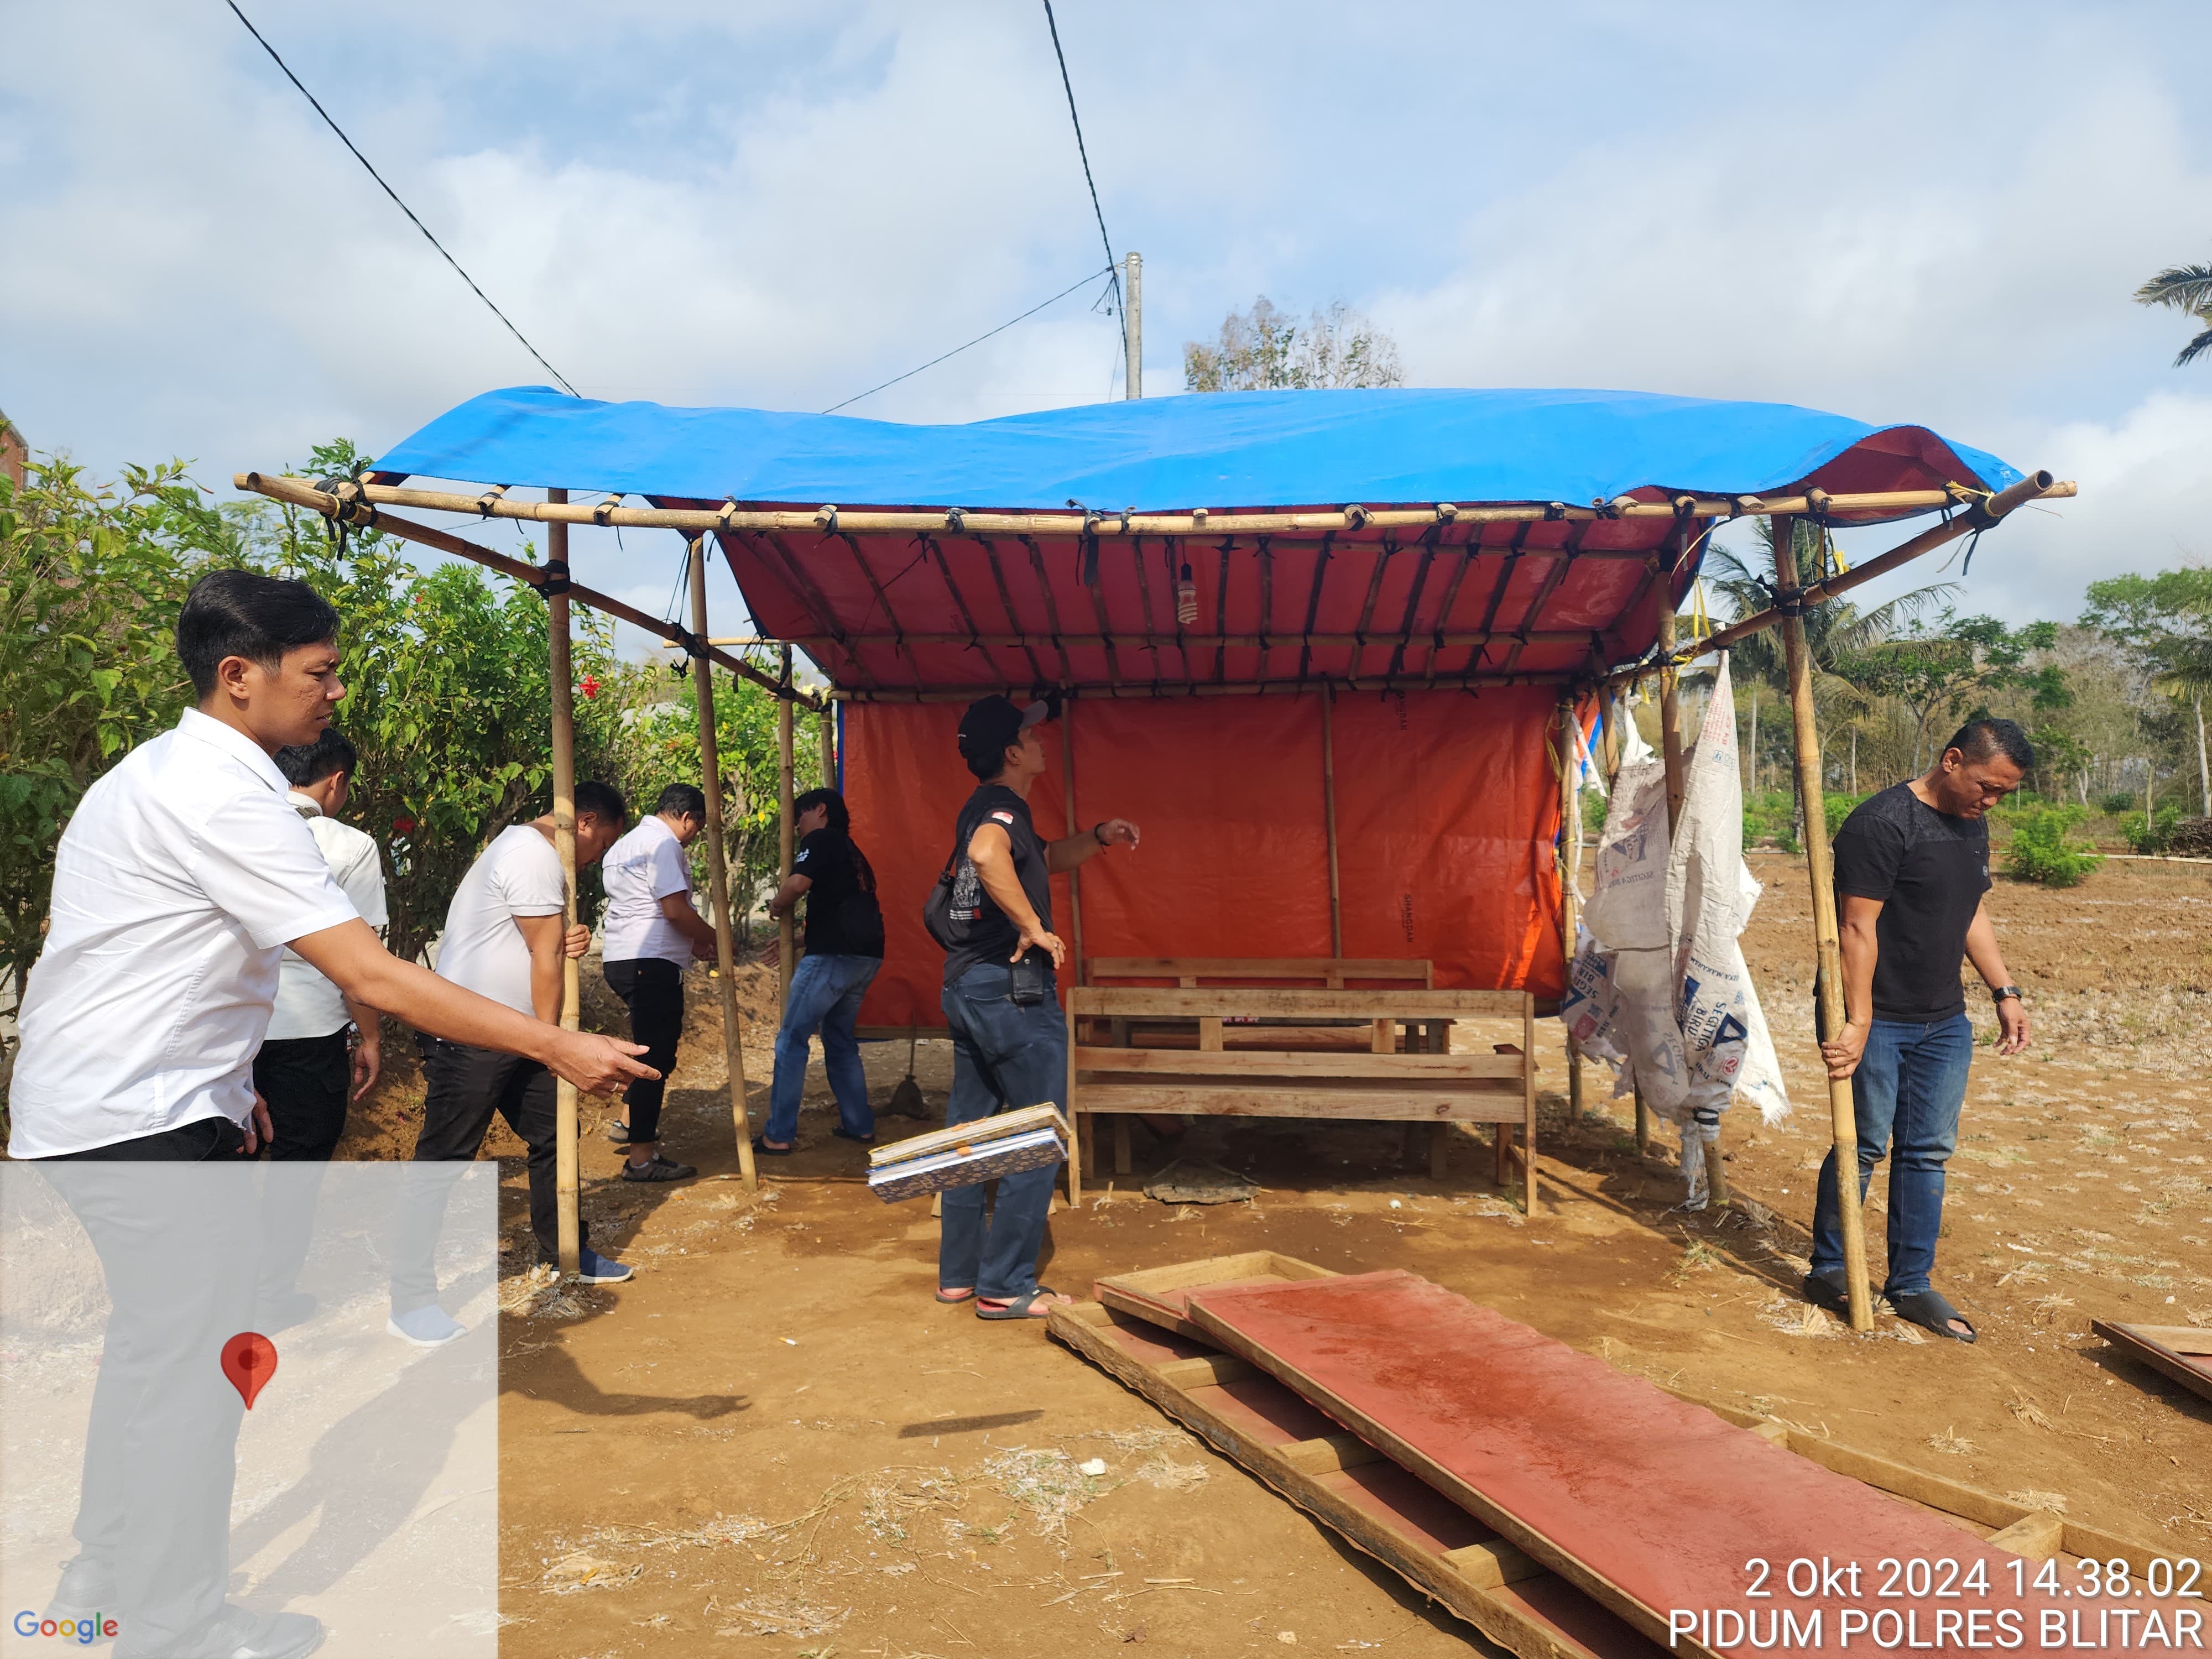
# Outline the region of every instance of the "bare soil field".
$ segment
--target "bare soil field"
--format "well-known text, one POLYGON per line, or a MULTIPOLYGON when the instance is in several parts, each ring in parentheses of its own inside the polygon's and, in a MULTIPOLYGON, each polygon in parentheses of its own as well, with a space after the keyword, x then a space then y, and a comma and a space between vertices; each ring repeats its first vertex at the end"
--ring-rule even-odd
MULTIPOLYGON (((518 1145, 494 1143, 504 1158, 501 1501, 503 1651, 542 1659, 690 1651, 947 1658, 1144 1646, 1170 1655, 1389 1647, 1393 1659, 1462 1652, 1482 1639, 1030 1325, 988 1324, 933 1300, 936 1230, 922 1201, 885 1208, 865 1191, 861 1149, 836 1139, 818 1065, 811 1074, 799 1153, 763 1164, 757 1198, 738 1184, 711 981, 694 973, 692 1025, 672 1092, 667 1140, 703 1177, 678 1188, 622 1186, 600 1103, 586 1103, 585 1206, 596 1241, 639 1267, 630 1285, 558 1295, 532 1282, 518 1145)), ((1138 1172, 1052 1219, 1047 1282, 1082 1295, 1097 1274, 1264 1247, 1345 1270, 1403 1266, 1632 1371, 2003 1493, 2063 1494, 2069 1515, 2199 1557, 2212 1553, 2212 1406, 2108 1352, 2089 1320, 2212 1324, 2212 872, 2201 866, 2109 863, 2081 888, 2057 893, 2001 880, 1990 901, 2036 1027, 2028 1054, 1976 1059, 1936 1279, 1983 1334, 1973 1347, 1930 1339, 1886 1316, 1858 1339, 1796 1299, 1827 1109, 1811 1042, 1809 903, 1802 859, 1762 853, 1753 862, 1768 891, 1747 941, 1798 1110, 1778 1129, 1732 1112, 1723 1136, 1736 1210, 1690 1215, 1667 1157, 1639 1158, 1604 1068, 1590 1067, 1582 1120, 1571 1120, 1556 1022, 1544 1031, 1541 1196, 1534 1217, 1489 1182, 1486 1139, 1467 1134, 1441 1183, 1403 1164, 1395 1127, 1201 1121, 1180 1147, 1248 1173, 1262 1188, 1251 1204, 1170 1208, 1134 1190, 1174 1153, 1136 1132, 1138 1172)), ((346 1154, 404 1156, 420 1091, 403 1063, 362 1114, 346 1154)), ((746 974, 747 1074, 764 1112, 773 1000, 759 970, 746 974)), ((915 1057, 927 1101, 941 1110, 951 1054, 931 1042, 915 1057)), ((866 1051, 878 1106, 906 1069, 904 1044, 866 1051)), ((1886 1174, 1878 1173, 1867 1219, 1879 1283, 1886 1174)), ((622 1029, 602 983, 586 1000, 590 1023, 622 1029)), ((890 1136, 930 1127, 884 1118, 890 1136)))

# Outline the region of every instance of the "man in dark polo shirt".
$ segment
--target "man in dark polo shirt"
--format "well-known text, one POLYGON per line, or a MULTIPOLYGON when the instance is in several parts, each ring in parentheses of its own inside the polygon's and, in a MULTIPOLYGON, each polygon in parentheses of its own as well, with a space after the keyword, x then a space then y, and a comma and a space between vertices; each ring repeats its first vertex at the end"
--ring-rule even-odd
MULTIPOLYGON (((1831 1078, 1854 1079, 1861 1196, 1893 1139, 1885 1294, 1899 1316, 1952 1340, 1974 1342, 1976 1332, 1929 1284, 1941 1224, 1946 1164, 1954 1150, 1974 1040, 1960 981, 1960 959, 1970 959, 1996 1000, 2002 1055, 2019 1053, 2027 1043, 2030 1026, 1982 899, 1990 886, 1986 812, 2017 788, 2035 760, 2022 728, 2010 720, 1979 719, 1960 729, 1929 772, 1869 797, 1851 813, 1832 841, 1846 1022, 1836 1040, 1821 1045, 1831 1078)), ((1819 1177, 1808 1299, 1838 1313, 1847 1307, 1834 1151, 1831 1151, 1819 1177)))
POLYGON ((794 1148, 811 1036, 819 1031, 826 1073, 840 1111, 836 1136, 866 1145, 873 1143, 875 1125, 854 1027, 866 992, 883 964, 884 937, 872 867, 849 833, 849 812, 839 792, 817 787, 794 799, 795 827, 802 837, 792 872, 768 907, 779 921, 806 898, 804 955, 793 972, 776 1042, 769 1121, 754 1149, 771 1156, 787 1156, 794 1148))
MULTIPOLYGON (((947 1127, 1046 1102, 1064 1104, 1068 1066, 1065 1022, 1056 998, 1055 973, 1066 962, 1066 946, 1053 932, 1048 876, 1073 869, 1109 846, 1137 846, 1138 829, 1123 818, 1110 818, 1048 844, 1036 836, 1024 795, 1047 763, 1036 728, 1050 712, 1042 701, 1019 709, 1006 696, 992 695, 969 705, 957 731, 961 756, 979 783, 955 823, 943 999, 956 1063, 946 1115, 947 1127)), ((999 1179, 995 1207, 986 1223, 983 1186, 957 1187, 943 1193, 939 1301, 976 1301, 978 1317, 994 1321, 1039 1317, 1071 1299, 1036 1283, 1035 1272, 1057 1170, 1049 1165, 999 1179)))

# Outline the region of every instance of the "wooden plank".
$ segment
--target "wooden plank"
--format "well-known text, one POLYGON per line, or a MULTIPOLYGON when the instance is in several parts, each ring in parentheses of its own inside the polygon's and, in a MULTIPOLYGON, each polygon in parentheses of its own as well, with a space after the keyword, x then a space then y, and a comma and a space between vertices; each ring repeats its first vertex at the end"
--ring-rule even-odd
POLYGON ((1158 1368, 1162 1378, 1179 1387, 1188 1387, 1202 1383, 1216 1385, 1243 1380, 1256 1375, 1256 1368, 1241 1358, 1221 1352, 1211 1352, 1167 1362, 1158 1368))
POLYGON ((1521 991, 1348 989, 1335 991, 1289 988, 1220 987, 1196 988, 1067 987, 1064 993, 1071 1007, 1084 1014, 1118 1017, 1237 1018, 1302 1016, 1360 1020, 1444 1018, 1489 1016, 1520 1017, 1531 1002, 1521 991))
POLYGON ((1347 1081, 1326 1088, 1247 1085, 1241 1086, 1178 1086, 1164 1082, 1133 1085, 1083 1083, 1080 1086, 1081 1109, 1085 1113, 1194 1114, 1237 1116, 1281 1116, 1369 1121, 1519 1122, 1522 1106, 1512 1085, 1477 1081, 1445 1090, 1347 1081))
POLYGON ((1984 1491, 1793 1429, 1786 1443, 1790 1450, 1828 1469, 1893 1495, 1993 1528, 2002 1528, 2026 1518, 2033 1510, 1984 1491))
POLYGON ((1086 963, 1086 983, 1103 979, 1182 979, 1305 980, 1319 981, 1348 977, 1419 984, 1426 989, 1433 976, 1432 963, 1425 959, 1294 957, 1282 958, 1099 958, 1086 963))
POLYGON ((1224 1047, 1224 1029, 1222 1021, 1219 1018, 1202 1017, 1198 1023, 1198 1049, 1204 1053, 1220 1053, 1224 1047))
POLYGON ((1127 1115, 1116 1115, 1112 1122, 1114 1172, 1118 1176, 1129 1175, 1132 1171, 1132 1148, 1129 1122, 1127 1115))
POLYGON ((1991 1547, 2004 1549, 2031 1559, 2047 1560, 2061 1552, 2065 1528, 2063 1516, 2041 1510, 1996 1532, 1986 1540, 1991 1547))
POLYGON ((1200 1285, 1226 1283, 1293 1282, 1309 1278, 1330 1276, 1327 1271, 1299 1260, 1262 1250, 1116 1275, 1095 1281, 1092 1293, 1106 1306, 1188 1338, 1202 1339, 1202 1334, 1184 1316, 1185 1292, 1200 1285))
MULTIPOLYGON (((2005 1558, 1935 1516, 1905 1506, 1800 1457, 1412 1274, 1393 1271, 1287 1285, 1199 1288, 1186 1298, 1190 1317, 1224 1348, 1252 1362, 1650 1638, 1705 1655, 1715 1650, 1668 1628, 1668 1608, 1721 1606, 1741 1592, 1744 1559, 1828 1556, 1870 1564, 1887 1555, 1984 1562, 1994 1583, 1986 1604, 2031 1622, 2059 1599, 2006 1583, 2005 1558)), ((1818 1593, 1798 1602, 1800 1615, 1819 1608, 1832 1621, 1852 1602, 1818 1593)), ((1898 1607, 1928 1613, 1931 1630, 1938 1602, 1905 1595, 1898 1607)))
MULTIPOLYGON (((1380 1480, 1363 1483, 1361 1476, 1403 1474, 1382 1462, 1318 1474, 1301 1468, 1284 1449, 1312 1442, 1268 1432, 1261 1418, 1220 1389, 1182 1385, 1161 1374, 1173 1361, 1147 1363, 1141 1334, 1130 1332, 1110 1315, 1103 1322, 1059 1306, 1047 1318, 1047 1333, 1145 1398, 1310 1516, 1521 1659, 1658 1659, 1659 1648, 1547 1572, 1509 1582, 1490 1583, 1492 1563, 1504 1580, 1503 1557, 1469 1557, 1466 1571, 1449 1559, 1457 1552, 1495 1541, 1479 1536, 1444 1544, 1426 1534, 1409 1502, 1425 1489, 1395 1490, 1380 1480)), ((1238 1389, 1270 1389, 1294 1407, 1296 1400, 1270 1379, 1256 1378, 1238 1389)))
POLYGON ((1332 1077, 1411 1079, 1510 1079, 1518 1086, 1526 1067, 1517 1056, 1409 1053, 1201 1048, 1196 1050, 1081 1046, 1073 1050, 1078 1072, 1254 1077, 1332 1077))
POLYGON ((1359 1467, 1382 1461, 1382 1454, 1352 1435, 1335 1434, 1291 1443, 1279 1449, 1279 1454, 1294 1467, 1309 1474, 1320 1474, 1359 1467))
POLYGON ((1470 1583, 1487 1589, 1538 1577, 1547 1570, 1519 1549, 1501 1539, 1466 1546, 1449 1553, 1444 1559, 1470 1583))
POLYGON ((2207 1399, 2212 1399, 2212 1364, 2192 1356, 2212 1352, 2212 1333, 2185 1330, 2182 1328, 2149 1327, 2093 1319, 2092 1330, 2123 1352, 2207 1399), (2188 1347, 2177 1347, 2175 1339, 2192 1344, 2188 1347))

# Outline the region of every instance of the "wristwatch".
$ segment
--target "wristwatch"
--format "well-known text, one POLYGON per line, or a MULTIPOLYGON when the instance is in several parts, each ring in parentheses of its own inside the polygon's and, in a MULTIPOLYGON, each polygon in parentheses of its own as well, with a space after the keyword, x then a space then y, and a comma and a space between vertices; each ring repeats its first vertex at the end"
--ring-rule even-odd
POLYGON ((2022 1000, 2022 992, 2017 985, 2009 984, 1991 988, 1992 1004, 2001 1003, 2006 1000, 2022 1000))

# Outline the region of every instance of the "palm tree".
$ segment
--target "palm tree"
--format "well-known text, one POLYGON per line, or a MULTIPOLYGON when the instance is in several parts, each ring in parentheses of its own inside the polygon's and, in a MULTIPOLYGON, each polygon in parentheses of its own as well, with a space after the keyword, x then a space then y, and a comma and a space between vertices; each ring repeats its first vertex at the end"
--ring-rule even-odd
MULTIPOLYGON (((1845 600, 1832 600, 1807 611, 1803 619, 1815 704, 1864 708, 1869 698, 1843 671, 1850 658, 1884 641, 1956 591, 1954 583, 1924 585, 1865 612, 1845 600)), ((1767 573, 1774 569, 1772 520, 1761 519, 1756 531, 1765 557, 1756 559, 1757 569, 1725 549, 1708 550, 1699 574, 1738 620, 1768 608, 1774 602, 1767 573)), ((1749 687, 1748 787, 1755 791, 1758 779, 1757 738, 1760 690, 1787 696, 1787 677, 1780 629, 1772 628, 1739 642, 1731 653, 1731 678, 1749 687)), ((1793 547, 1800 586, 1810 586, 1828 574, 1825 541, 1819 525, 1793 520, 1793 547)))
MULTIPOLYGON (((2198 322, 2212 324, 2212 265, 2200 264, 2171 266, 2139 287, 2134 296, 2140 304, 2170 307, 2198 322)), ((2212 347, 2212 326, 2206 327, 2194 336, 2175 358, 2175 367, 2185 366, 2212 347)))

